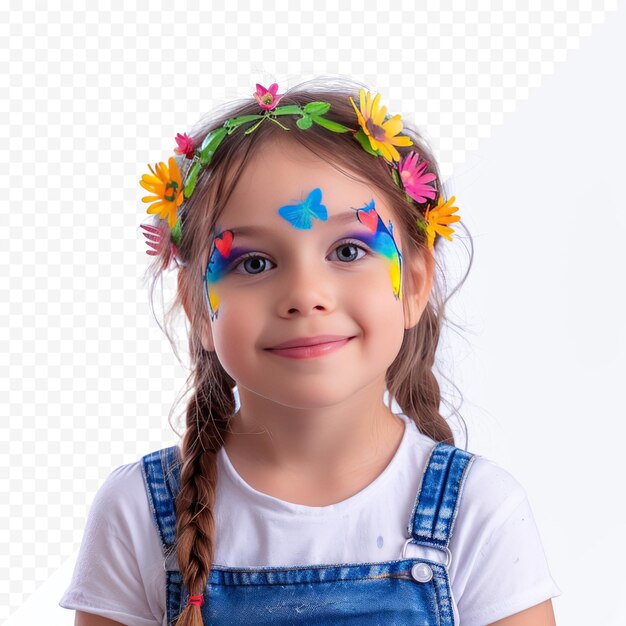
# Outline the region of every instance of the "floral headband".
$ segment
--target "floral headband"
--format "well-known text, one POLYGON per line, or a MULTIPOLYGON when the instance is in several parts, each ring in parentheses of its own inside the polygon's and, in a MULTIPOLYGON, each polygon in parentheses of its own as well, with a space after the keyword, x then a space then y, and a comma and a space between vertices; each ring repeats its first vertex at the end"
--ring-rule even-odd
POLYGON ((396 185, 405 192, 407 199, 422 204, 428 203, 423 218, 417 220, 418 227, 425 233, 429 249, 433 247, 436 233, 451 241, 453 230, 449 225, 460 220, 460 216, 452 214, 459 209, 454 206, 455 196, 444 202, 442 197, 438 196, 436 206, 432 207, 428 201, 437 198, 436 189, 429 184, 437 178, 435 174, 426 172, 428 164, 418 152, 412 151, 402 158, 395 146, 413 146, 410 138, 399 134, 402 130, 401 115, 396 115, 386 120, 386 107, 379 108, 380 93, 373 98, 369 92, 359 89, 360 105, 358 109, 350 96, 360 129, 355 130, 324 117, 330 108, 330 103, 318 101, 309 103, 302 107, 296 105, 276 106, 284 94, 277 94, 278 86, 275 82, 267 89, 258 84, 253 95, 264 113, 230 118, 220 127, 209 132, 198 147, 185 133, 176 135, 177 148, 173 151, 180 157, 170 157, 167 165, 162 162, 149 167, 151 173, 143 175, 139 184, 153 195, 143 197, 142 201, 150 204, 146 213, 155 214, 162 220, 157 227, 142 224, 148 247, 147 255, 159 255, 167 245, 163 269, 168 267, 172 258, 176 259, 182 235, 178 211, 183 202, 193 194, 200 171, 212 158, 223 139, 242 127, 254 123, 243 132, 250 134, 267 119, 289 131, 277 118, 285 115, 300 116, 296 123, 298 129, 305 130, 316 124, 336 133, 352 132, 365 151, 374 156, 383 157, 391 169, 391 174, 396 185))

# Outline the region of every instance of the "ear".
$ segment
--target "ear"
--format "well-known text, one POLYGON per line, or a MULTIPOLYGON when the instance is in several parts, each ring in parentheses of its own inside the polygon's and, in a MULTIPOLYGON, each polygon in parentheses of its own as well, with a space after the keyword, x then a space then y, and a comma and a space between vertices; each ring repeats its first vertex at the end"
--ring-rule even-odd
POLYGON ((405 270, 405 286, 403 290, 403 298, 405 329, 412 328, 418 323, 427 304, 431 292, 435 268, 434 249, 425 248, 413 254, 411 259, 407 262, 405 270))
MULTIPOLYGON (((184 309, 191 326, 193 326, 194 309, 192 305, 191 289, 189 283, 189 279, 190 273, 185 269, 180 269, 178 275, 178 289, 184 309)), ((205 350, 210 352, 215 350, 210 322, 208 318, 208 311, 204 314, 195 314, 200 316, 201 338, 201 342, 205 350)), ((205 288, 203 282, 203 290, 205 288)))

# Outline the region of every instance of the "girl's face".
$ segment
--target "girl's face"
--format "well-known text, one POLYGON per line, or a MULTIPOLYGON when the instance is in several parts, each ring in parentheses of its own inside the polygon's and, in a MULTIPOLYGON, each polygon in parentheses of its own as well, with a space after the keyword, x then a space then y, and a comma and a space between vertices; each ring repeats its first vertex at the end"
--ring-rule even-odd
POLYGON ((210 315, 211 344, 225 370, 236 380, 242 402, 251 395, 294 408, 319 408, 336 404, 368 386, 378 394, 384 387, 385 372, 400 350, 405 326, 400 279, 403 261, 398 223, 385 201, 364 183, 353 180, 297 144, 277 142, 265 145, 245 168, 207 243, 206 302, 210 315), (290 341, 321 344, 315 347, 278 350, 276 346, 290 341))

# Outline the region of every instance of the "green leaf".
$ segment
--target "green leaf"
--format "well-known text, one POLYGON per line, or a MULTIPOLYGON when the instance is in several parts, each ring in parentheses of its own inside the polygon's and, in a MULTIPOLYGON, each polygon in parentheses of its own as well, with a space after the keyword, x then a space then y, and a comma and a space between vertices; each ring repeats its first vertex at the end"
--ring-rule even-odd
POLYGON ((334 132, 341 133, 347 132, 353 130, 341 124, 327 119, 322 117, 312 116, 313 121, 317 124, 325 128, 334 132))
POLYGON ((304 112, 309 115, 313 116, 318 115, 323 115, 329 111, 330 107, 330 103, 324 102, 310 102, 304 106, 304 112))
POLYGON ((373 150, 370 143, 368 138, 365 134, 361 128, 356 134, 355 132, 355 137, 359 142, 365 151, 375 156, 380 156, 379 152, 373 150))
POLYGON ((297 126, 301 129, 305 130, 311 127, 313 122, 312 123, 312 118, 307 115, 303 115, 296 123, 297 126))
POLYGON ((420 216, 416 221, 417 226, 420 231, 425 234, 427 233, 427 223, 425 219, 420 216))
POLYGON ((222 133, 226 134, 225 133, 226 129, 222 128, 218 128, 211 131, 206 135, 200 147, 199 151, 203 151, 207 146, 210 142, 214 141, 215 137, 222 133))
POLYGON ((223 127, 210 133, 210 137, 207 142, 207 137, 203 142, 201 150, 199 154, 202 165, 205 165, 209 163, 215 151, 227 134, 227 129, 223 127))
POLYGON ((203 165, 201 162, 196 162, 191 168, 186 179, 184 189, 184 194, 185 198, 190 197, 193 192, 195 188, 198 175, 203 165))
POLYGON ((181 222, 179 218, 174 227, 171 231, 171 238, 173 242, 177 247, 180 246, 181 238, 182 237, 181 222))
POLYGON ((295 105, 288 105, 279 107, 271 111, 272 114, 277 116, 284 115, 302 115, 302 110, 299 106, 295 105))

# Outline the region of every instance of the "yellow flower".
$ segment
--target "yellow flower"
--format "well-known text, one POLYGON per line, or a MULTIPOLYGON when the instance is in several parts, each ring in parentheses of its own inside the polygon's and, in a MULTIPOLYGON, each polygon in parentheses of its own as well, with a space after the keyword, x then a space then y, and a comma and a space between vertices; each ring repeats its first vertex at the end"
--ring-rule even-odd
POLYGON ((460 221, 460 216, 451 214, 459 210, 454 206, 455 196, 453 196, 444 203, 442 196, 440 196, 436 207, 432 209, 429 207, 426 211, 424 216, 427 222, 426 230, 429 248, 433 247, 436 233, 451 241, 451 236, 454 230, 446 225, 452 223, 460 221))
POLYGON ((151 214, 158 213, 160 219, 167 219, 169 227, 173 229, 177 221, 177 209, 182 203, 184 199, 181 173, 174 157, 169 157, 169 168, 162 162, 155 165, 156 171, 148 164, 152 174, 143 174, 139 184, 154 195, 142 197, 142 202, 153 203, 146 211, 151 214))
POLYGON ((349 98, 357 115, 359 123, 368 139, 373 150, 379 150, 387 161, 400 161, 400 155, 394 146, 409 146, 414 145, 409 137, 397 135, 402 131, 401 115, 397 114, 384 123, 387 107, 378 108, 380 94, 376 94, 373 101, 370 93, 360 89, 360 111, 356 106, 352 98, 349 98))

